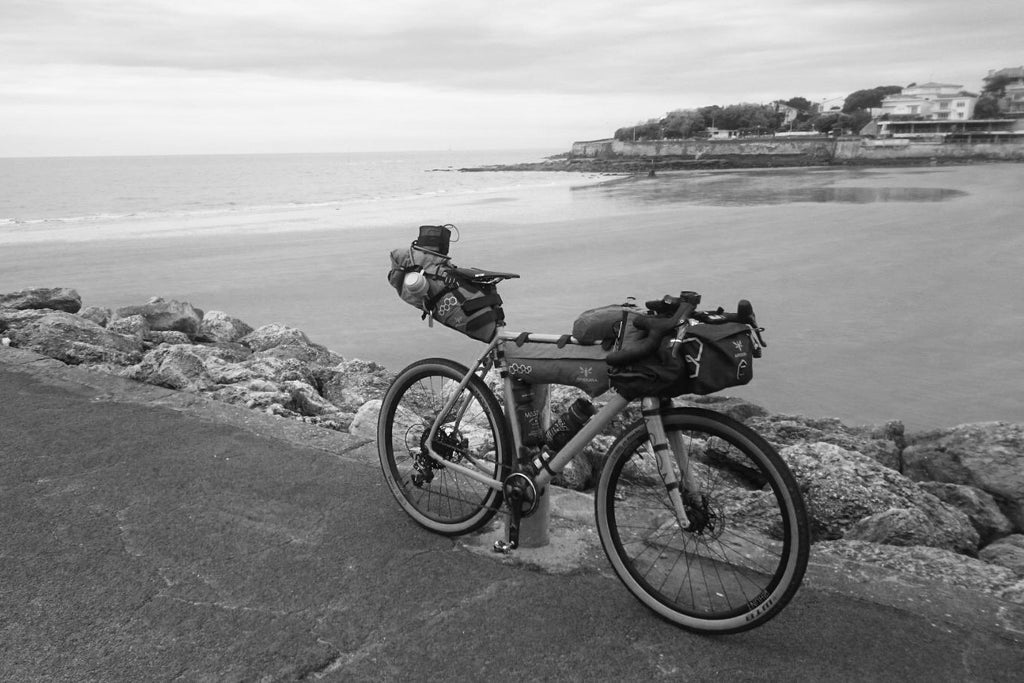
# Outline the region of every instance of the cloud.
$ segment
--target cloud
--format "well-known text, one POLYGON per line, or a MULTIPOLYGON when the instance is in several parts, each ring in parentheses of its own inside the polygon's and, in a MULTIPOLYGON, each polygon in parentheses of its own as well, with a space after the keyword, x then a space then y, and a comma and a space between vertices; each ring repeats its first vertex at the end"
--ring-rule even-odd
POLYGON ((2 0, 0 14, 0 126, 36 140, 94 136, 114 118, 128 141, 130 130, 151 145, 154 120, 191 145, 245 145, 242 132, 253 135, 252 145, 313 145, 314 134, 331 137, 342 147, 384 140, 422 150, 425 138, 484 142, 498 135, 516 146, 605 136, 617 128, 679 108, 802 96, 814 100, 880 85, 940 80, 978 89, 987 70, 1021 64, 1020 36, 1024 28, 1024 3, 964 3, 960 0, 779 0, 775 2, 666 0, 629 3, 607 0, 523 0, 513 3, 482 3, 477 0, 378 0, 372 3, 320 0, 2 0), (372 131, 342 139, 332 126, 372 131), (404 122, 416 135, 400 133, 404 122))

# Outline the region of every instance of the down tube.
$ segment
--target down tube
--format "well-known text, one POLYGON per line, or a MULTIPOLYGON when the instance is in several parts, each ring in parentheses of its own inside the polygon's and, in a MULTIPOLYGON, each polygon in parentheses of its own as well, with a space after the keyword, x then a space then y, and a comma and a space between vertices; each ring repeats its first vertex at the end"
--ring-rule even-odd
MULTIPOLYGON (((616 393, 612 395, 605 406, 583 426, 581 430, 559 451, 549 463, 549 467, 555 472, 561 472, 568 463, 583 451, 587 444, 595 438, 628 404, 629 400, 616 393)), ((546 487, 554 476, 543 469, 535 478, 536 485, 540 487, 546 487)))

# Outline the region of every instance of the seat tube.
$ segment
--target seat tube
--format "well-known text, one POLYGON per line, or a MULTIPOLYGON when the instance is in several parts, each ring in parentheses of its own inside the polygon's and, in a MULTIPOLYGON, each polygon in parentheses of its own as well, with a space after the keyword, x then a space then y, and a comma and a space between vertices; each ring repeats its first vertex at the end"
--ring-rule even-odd
POLYGON ((687 529, 691 526, 685 511, 680 490, 680 482, 675 473, 673 453, 661 418, 662 406, 662 399, 646 396, 641 402, 641 411, 654 452, 659 473, 661 477, 681 528, 687 529))

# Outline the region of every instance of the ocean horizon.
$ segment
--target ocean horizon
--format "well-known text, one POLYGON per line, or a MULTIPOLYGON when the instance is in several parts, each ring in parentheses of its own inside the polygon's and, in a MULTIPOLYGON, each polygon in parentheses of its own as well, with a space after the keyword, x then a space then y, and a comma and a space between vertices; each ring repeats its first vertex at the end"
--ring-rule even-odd
POLYGON ((618 179, 568 173, 457 173, 455 168, 539 160, 551 152, 499 152, 356 155, 249 155, 206 157, 93 157, 39 161, 0 159, 0 292, 36 286, 77 288, 86 305, 118 307, 160 296, 231 314, 255 326, 277 322, 295 327, 345 357, 376 361, 396 370, 420 357, 444 355, 468 364, 483 347, 440 325, 429 328, 387 285, 388 252, 411 243, 420 224, 454 223, 461 233, 451 252, 456 264, 517 272, 523 277, 501 285, 510 329, 568 333, 576 313, 632 296, 641 301, 686 289, 703 292, 705 307, 733 307, 739 298, 752 300, 769 342, 750 385, 723 392, 752 400, 775 412, 837 417, 852 424, 903 420, 911 430, 990 420, 1024 422, 1024 397, 1018 388, 1024 357, 1010 346, 1024 331, 1024 307, 1018 294, 1024 258, 1023 200, 1024 164, 986 164, 929 168, 825 168, 682 172, 618 179))

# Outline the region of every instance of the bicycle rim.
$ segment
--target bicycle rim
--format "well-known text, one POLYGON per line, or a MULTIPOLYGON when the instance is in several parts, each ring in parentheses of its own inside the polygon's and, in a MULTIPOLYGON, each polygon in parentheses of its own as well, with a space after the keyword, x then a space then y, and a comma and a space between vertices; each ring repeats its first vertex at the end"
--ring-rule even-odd
POLYGON ((596 495, 598 530, 605 550, 619 578, 639 600, 663 617, 686 628, 707 633, 730 633, 757 627, 778 614, 796 592, 806 568, 810 542, 805 510, 796 483, 783 461, 768 443, 742 424, 716 413, 697 409, 677 409, 663 416, 665 427, 689 457, 703 502, 687 501, 686 510, 696 529, 684 530, 676 519, 642 420, 631 426, 612 447, 596 495))
MULTIPOLYGON (((383 399, 378 424, 378 450, 384 476, 400 505, 415 521, 436 532, 451 535, 467 533, 487 524, 501 505, 501 492, 465 475, 446 468, 428 456, 425 447, 432 426, 468 371, 465 367, 443 358, 416 362, 400 372, 383 399)), ((433 450, 447 460, 474 469, 501 482, 510 470, 511 450, 508 445, 501 409, 493 394, 479 378, 473 376, 455 407, 450 411, 434 439, 433 450)))

